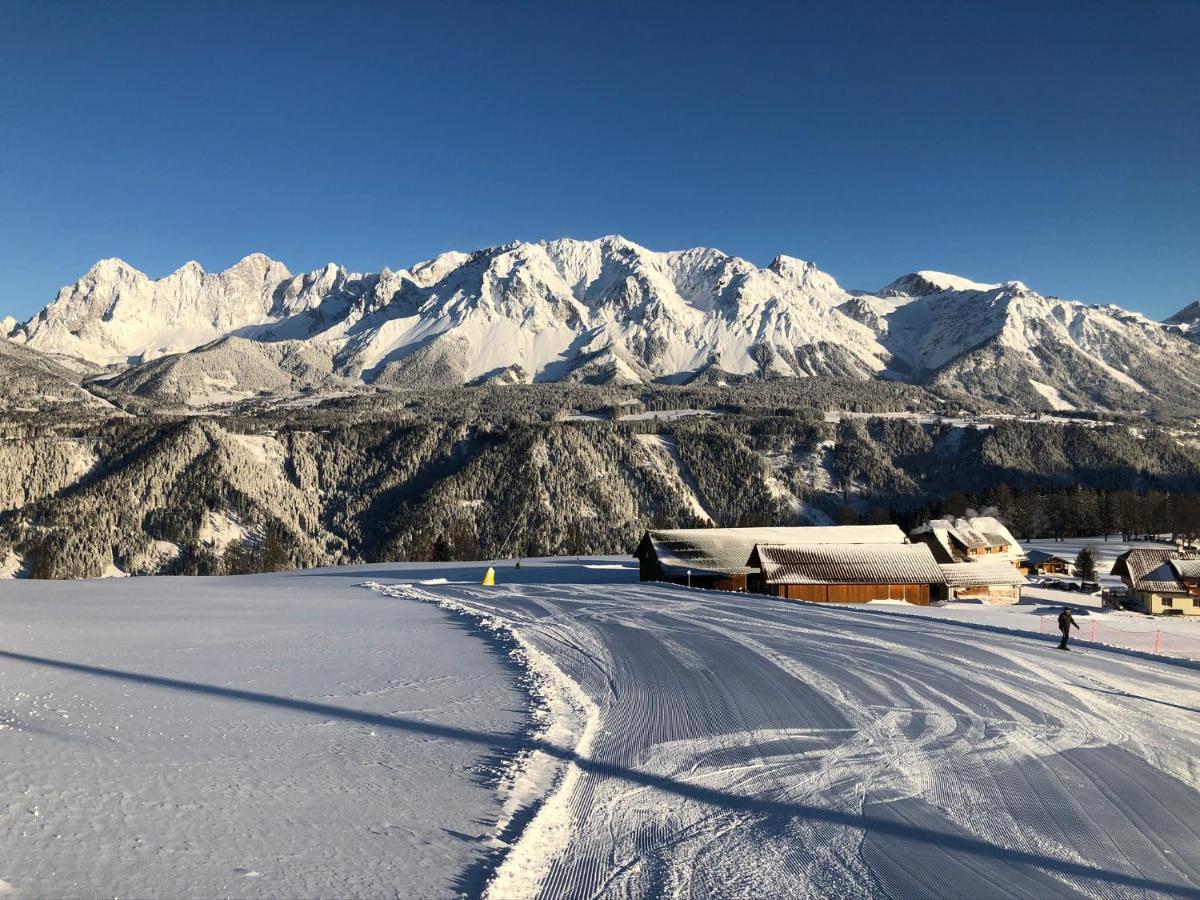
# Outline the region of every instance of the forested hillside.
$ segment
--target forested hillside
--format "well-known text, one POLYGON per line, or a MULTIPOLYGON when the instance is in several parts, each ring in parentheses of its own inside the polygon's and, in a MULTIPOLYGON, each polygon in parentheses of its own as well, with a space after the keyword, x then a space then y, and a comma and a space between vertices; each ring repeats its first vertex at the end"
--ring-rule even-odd
POLYGON ((765 385, 688 387, 633 396, 601 388, 503 388, 353 397, 285 408, 246 407, 223 416, 10 417, 0 429, 0 572, 54 578, 151 573, 218 574, 360 561, 629 552, 645 527, 893 520, 908 526, 931 512, 960 512, 969 505, 997 505, 1022 536, 1124 530, 1195 530, 1192 495, 1200 491, 1200 453, 1188 435, 1118 423, 953 419, 945 401, 905 385, 881 385, 868 397, 852 386, 814 381, 771 392, 765 385), (828 410, 855 410, 832 422, 828 410), (940 405, 945 415, 920 413, 940 405))

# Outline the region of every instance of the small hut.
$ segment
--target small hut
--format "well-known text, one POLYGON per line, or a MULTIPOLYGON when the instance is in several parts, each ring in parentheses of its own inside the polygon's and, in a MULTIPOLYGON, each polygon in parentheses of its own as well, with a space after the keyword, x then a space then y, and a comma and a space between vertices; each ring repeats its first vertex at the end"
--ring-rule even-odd
POLYGON ((1118 556, 1111 573, 1121 578, 1128 588, 1135 607, 1146 613, 1154 615, 1200 615, 1200 560, 1181 557, 1176 551, 1166 549, 1145 548, 1129 550, 1118 556))
POLYGON ((1026 553, 1024 562, 1026 569, 1030 574, 1053 575, 1069 575, 1073 564, 1068 558, 1039 549, 1031 549, 1026 553))
POLYGON ((944 577, 949 599, 976 600, 991 604, 1014 604, 1020 601, 1020 588, 1027 583, 1027 579, 1018 568, 1006 562, 981 560, 976 562, 941 564, 940 568, 944 577))

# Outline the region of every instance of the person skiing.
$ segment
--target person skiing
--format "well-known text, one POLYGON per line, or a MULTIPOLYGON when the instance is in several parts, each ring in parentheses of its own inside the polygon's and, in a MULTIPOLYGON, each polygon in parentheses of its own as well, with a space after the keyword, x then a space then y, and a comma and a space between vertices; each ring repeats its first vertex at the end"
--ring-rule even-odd
POLYGON ((1065 650, 1069 649, 1068 645, 1070 629, 1072 627, 1079 629, 1079 625, 1074 618, 1069 607, 1064 606, 1058 618, 1058 623, 1062 636, 1058 649, 1065 650))

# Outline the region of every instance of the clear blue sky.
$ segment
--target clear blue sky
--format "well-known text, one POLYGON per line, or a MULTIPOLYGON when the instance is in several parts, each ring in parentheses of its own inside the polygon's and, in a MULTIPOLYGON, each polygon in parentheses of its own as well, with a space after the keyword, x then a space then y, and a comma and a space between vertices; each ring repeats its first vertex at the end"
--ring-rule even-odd
POLYGON ((1041 292, 1124 305, 1161 317, 1200 295, 1200 3, 1181 0, 902 3, 888 2, 752 5, 653 2, 435 4, 69 3, 0 1, 0 313, 26 318, 101 257, 119 256, 157 277, 193 258, 215 271, 254 251, 266 252, 300 272, 333 260, 360 271, 407 265, 440 252, 508 241, 619 233, 658 250, 708 244, 764 264, 779 252, 812 260, 850 287, 874 288, 914 268, 943 269, 980 280, 1020 279, 1041 292))

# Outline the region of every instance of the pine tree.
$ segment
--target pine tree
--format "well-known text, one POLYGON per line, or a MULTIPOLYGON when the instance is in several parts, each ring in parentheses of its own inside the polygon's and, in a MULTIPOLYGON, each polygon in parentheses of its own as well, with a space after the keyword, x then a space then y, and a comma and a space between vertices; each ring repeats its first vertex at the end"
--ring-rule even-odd
POLYGON ((1076 571, 1082 582, 1095 582, 1097 577, 1097 572, 1095 558, 1093 553, 1090 547, 1086 546, 1078 552, 1075 562, 1076 571))
POLYGON ((856 525, 860 524, 860 517, 853 507, 847 504, 842 506, 838 509, 835 518, 836 525, 856 525))

